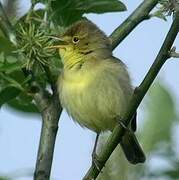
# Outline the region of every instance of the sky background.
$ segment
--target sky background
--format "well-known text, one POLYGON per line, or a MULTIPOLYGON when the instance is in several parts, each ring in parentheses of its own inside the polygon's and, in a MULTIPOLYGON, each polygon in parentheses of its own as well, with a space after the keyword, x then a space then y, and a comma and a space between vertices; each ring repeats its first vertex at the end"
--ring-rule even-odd
MULTIPOLYGON (((32 170, 35 166, 40 134, 41 125, 40 116, 18 113, 5 106, 0 109, 0 174, 5 174, 9 175, 15 172, 22 172, 21 169, 32 170)), ((60 122, 56 143, 52 171, 52 176, 57 180, 71 180, 69 179, 80 180, 84 176, 91 163, 91 153, 94 137, 94 133, 86 129, 83 129, 68 118, 65 112, 63 112, 60 122)), ((136 86, 141 82, 156 56, 167 33, 171 23, 170 17, 167 22, 154 18, 140 24, 114 51, 114 55, 124 61, 128 68, 131 75, 134 87, 136 86)), ((95 23, 109 36, 115 28, 143 1, 137 0, 132 1, 126 0, 122 1, 127 5, 128 11, 120 13, 110 13, 101 15, 89 14, 85 16, 95 23)), ((179 66, 179 59, 169 59, 159 74, 159 80, 163 79, 164 83, 167 85, 174 95, 177 104, 179 97, 179 80, 178 76, 179 66)), ((24 0, 21 5, 24 9, 28 8, 29 4, 27 0, 24 0)), ((142 123, 142 110, 139 111, 139 117, 138 124, 142 123)), ((179 36, 174 43, 179 49, 179 36)), ((29 180, 33 178, 24 177, 16 179, 20 180, 29 180)), ((179 133, 175 135, 179 137, 179 133)))

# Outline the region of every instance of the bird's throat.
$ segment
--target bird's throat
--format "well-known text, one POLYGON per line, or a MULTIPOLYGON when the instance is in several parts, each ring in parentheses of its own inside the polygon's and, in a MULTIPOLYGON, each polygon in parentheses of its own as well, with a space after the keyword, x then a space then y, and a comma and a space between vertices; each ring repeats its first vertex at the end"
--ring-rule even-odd
POLYGON ((80 54, 72 52, 67 52, 63 54, 61 54, 62 60, 64 67, 64 69, 69 69, 80 68, 83 64, 85 60, 85 55, 80 54))

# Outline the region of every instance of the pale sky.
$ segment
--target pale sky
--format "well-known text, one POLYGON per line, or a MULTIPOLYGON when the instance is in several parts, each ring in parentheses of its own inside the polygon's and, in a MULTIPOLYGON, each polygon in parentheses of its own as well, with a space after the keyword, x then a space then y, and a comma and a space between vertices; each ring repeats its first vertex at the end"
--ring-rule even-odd
MULTIPOLYGON (((17 170, 34 168, 35 164, 38 147, 41 124, 40 117, 26 114, 21 114, 13 111, 4 106, 0 111, 0 173, 8 174, 17 170)), ((83 129, 72 121, 64 112, 60 121, 55 150, 52 171, 52 176, 57 180, 80 180, 86 172, 90 166, 92 145, 93 145, 94 133, 86 129, 83 129)), ((167 32, 169 28, 171 20, 170 17, 167 22, 154 18, 152 20, 144 22, 135 29, 114 51, 114 55, 124 61, 128 67, 133 81, 134 87, 140 83, 156 56, 167 32)), ((98 15, 92 14, 86 16, 95 23, 105 32, 109 35, 131 12, 142 1, 140 0, 131 1, 127 0, 122 0, 127 4, 128 11, 120 13, 110 13, 102 15, 98 15)), ((159 75, 169 87, 175 96, 177 101, 179 98, 179 80, 178 75, 179 59, 171 59, 165 65, 159 75)), ((32 180, 32 178, 24 177, 22 178, 17 178, 17 180, 32 180)), ((175 42, 175 44, 179 49, 179 36, 175 42)), ((142 121, 140 114, 139 124, 142 121)))

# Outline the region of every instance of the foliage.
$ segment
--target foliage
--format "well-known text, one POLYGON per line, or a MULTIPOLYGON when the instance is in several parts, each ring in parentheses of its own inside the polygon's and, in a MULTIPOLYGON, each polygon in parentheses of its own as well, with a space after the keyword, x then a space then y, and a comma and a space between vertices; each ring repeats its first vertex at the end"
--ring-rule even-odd
POLYGON ((165 86, 162 86, 164 85, 157 83, 159 84, 154 84, 150 91, 149 92, 149 97, 151 98, 147 98, 146 107, 147 105, 148 112, 146 112, 145 124, 143 128, 141 133, 142 135, 142 141, 145 147, 145 151, 149 152, 155 149, 157 144, 160 142, 170 142, 171 140, 171 130, 172 126, 171 126, 173 121, 176 120, 176 111, 174 102, 172 96, 165 86), (152 135, 151 137, 151 133, 152 131, 152 135))
POLYGON ((4 177, 0 176, 0 180, 11 180, 8 178, 4 177))
POLYGON ((53 19, 60 25, 65 26, 67 26, 75 21, 80 19, 81 18, 83 14, 88 13, 99 13, 97 14, 108 12, 122 11, 126 10, 126 8, 124 4, 117 0, 97 0, 99 1, 93 0, 85 0, 87 1, 77 0, 74 1, 70 0, 60 0, 62 1, 55 0, 57 1, 52 1, 52 9, 53 13, 52 18, 53 19))
POLYGON ((179 0, 160 0, 159 5, 157 11, 156 11, 151 15, 157 17, 166 21, 167 20, 166 17, 172 15, 174 16, 175 14, 177 5, 179 5, 179 0))

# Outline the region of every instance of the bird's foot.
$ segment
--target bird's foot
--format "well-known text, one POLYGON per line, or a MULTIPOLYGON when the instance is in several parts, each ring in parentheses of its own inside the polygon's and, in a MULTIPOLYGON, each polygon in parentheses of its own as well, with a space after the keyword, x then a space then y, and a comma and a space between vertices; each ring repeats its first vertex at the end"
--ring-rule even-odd
POLYGON ((128 130, 130 129, 124 124, 125 123, 120 120, 118 122, 118 123, 123 129, 128 130))
POLYGON ((126 131, 134 133, 130 130, 132 129, 130 129, 126 126, 122 120, 122 118, 118 118, 118 122, 119 126, 120 126, 126 131))
POLYGON ((101 168, 101 164, 102 162, 99 158, 95 152, 93 152, 92 155, 92 163, 97 169, 97 170, 102 172, 100 166, 101 168))

